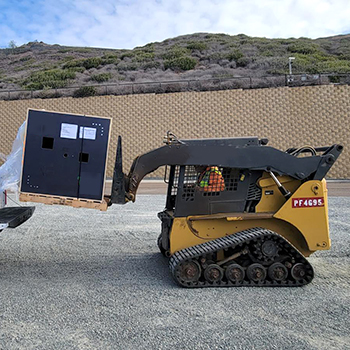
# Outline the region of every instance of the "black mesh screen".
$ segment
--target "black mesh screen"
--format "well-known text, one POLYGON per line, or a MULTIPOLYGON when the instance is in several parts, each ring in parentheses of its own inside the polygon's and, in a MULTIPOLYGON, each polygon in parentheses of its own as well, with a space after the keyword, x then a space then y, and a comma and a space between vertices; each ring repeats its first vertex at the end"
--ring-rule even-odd
POLYGON ((171 191, 171 195, 174 196, 172 195, 177 195, 178 189, 179 178, 180 166, 176 166, 175 168, 174 179, 171 191))
POLYGON ((182 198, 187 201, 193 201, 194 199, 195 187, 197 186, 198 182, 198 177, 199 175, 196 170, 194 166, 186 166, 185 169, 184 178, 184 182, 182 198))
POLYGON ((222 170, 222 174, 224 178, 225 182, 225 190, 228 191, 237 191, 238 187, 238 184, 241 176, 239 170, 230 168, 225 168, 222 170))
MULTIPOLYGON (((219 174, 215 173, 214 182, 212 181, 213 177, 208 174, 207 178, 204 178, 205 170, 201 173, 197 171, 194 166, 186 166, 184 174, 184 183, 182 196, 186 201, 194 199, 195 188, 202 192, 202 196, 219 196, 222 192, 227 191, 237 191, 239 182, 241 176, 239 170, 235 169, 225 168, 218 168, 219 174), (208 186, 206 187, 200 185, 201 180, 208 182, 208 186)), ((178 183, 178 181, 174 181, 174 185, 178 183)), ((177 166, 177 175, 179 170, 177 166)), ((172 192, 173 195, 175 192, 172 192)))
POLYGON ((174 199, 169 206, 173 207, 175 204, 175 199, 179 193, 181 196, 180 200, 187 202, 199 201, 201 196, 206 197, 216 197, 223 196, 223 200, 230 198, 242 199, 242 201, 251 200, 260 200, 261 194, 261 190, 255 183, 247 184, 250 180, 251 174, 248 175, 243 171, 239 169, 218 167, 214 173, 203 168, 199 171, 198 167, 192 165, 183 167, 177 166, 174 167, 174 175, 171 187, 170 196, 174 199), (183 174, 183 178, 180 179, 180 173, 183 174), (181 192, 179 192, 179 187, 181 187, 181 192), (204 178, 206 173, 208 177, 204 178), (202 179, 205 181, 201 184, 202 179), (236 192, 235 194, 231 192, 236 192))

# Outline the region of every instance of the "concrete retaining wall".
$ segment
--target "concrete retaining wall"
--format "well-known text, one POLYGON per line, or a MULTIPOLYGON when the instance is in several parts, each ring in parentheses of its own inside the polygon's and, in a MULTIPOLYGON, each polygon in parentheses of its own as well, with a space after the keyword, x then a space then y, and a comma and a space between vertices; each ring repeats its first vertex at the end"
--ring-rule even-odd
MULTIPOLYGON (((116 96, 103 96, 83 98, 33 99, 32 100, 0 101, 0 151, 5 154, 9 153, 18 128, 26 118, 27 108, 33 108, 93 115, 113 118, 113 125, 107 175, 112 176, 117 138, 119 134, 123 137, 124 170, 128 171, 133 158, 139 154, 160 146, 166 131, 170 130, 181 138, 226 137, 251 136, 266 137, 270 140, 270 145, 283 149, 308 145, 316 146, 340 143, 345 146, 345 150, 327 177, 334 178, 350 178, 350 86, 339 85, 318 86, 292 88, 284 87, 280 88, 245 90, 232 90, 209 92, 194 92, 116 96)), ((153 176, 162 176, 162 171, 156 171, 153 176)))

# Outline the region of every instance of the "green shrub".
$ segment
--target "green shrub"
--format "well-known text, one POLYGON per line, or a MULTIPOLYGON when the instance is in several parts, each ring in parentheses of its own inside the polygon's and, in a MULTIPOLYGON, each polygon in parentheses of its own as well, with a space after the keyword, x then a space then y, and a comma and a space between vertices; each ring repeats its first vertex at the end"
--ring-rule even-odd
POLYGON ((155 48, 155 47, 154 43, 150 43, 140 48, 140 49, 145 52, 154 52, 155 48))
POLYGON ((227 55, 227 60, 228 58, 231 62, 232 60, 236 61, 242 58, 243 57, 244 57, 243 53, 238 49, 236 49, 232 51, 227 55))
POLYGON ((178 46, 173 46, 170 50, 162 54, 161 57, 166 60, 171 60, 182 57, 183 56, 189 55, 190 53, 188 49, 178 46))
POLYGON ((32 74, 32 80, 43 81, 48 79, 49 80, 63 80, 74 79, 75 77, 75 72, 70 70, 51 69, 53 70, 49 70, 41 72, 36 72, 32 74))
POLYGON ((63 61, 67 62, 75 59, 75 57, 70 55, 69 55, 62 57, 60 56, 62 55, 57 55, 58 58, 63 61))
POLYGON ((45 51, 40 51, 35 54, 39 55, 45 55, 50 53, 50 51, 44 50, 45 51))
POLYGON ((98 57, 90 57, 92 58, 88 58, 83 61, 83 66, 87 69, 96 68, 102 64, 102 58, 98 57))
POLYGON ((313 54, 319 52, 319 46, 313 43, 301 42, 295 42, 295 43, 288 45, 288 46, 287 50, 292 53, 309 54, 313 54))
POLYGON ((236 61, 237 67, 246 67, 250 62, 251 64, 251 59, 247 57, 242 57, 240 58, 236 61))
POLYGON ((259 50, 258 55, 266 57, 270 57, 283 56, 287 54, 287 52, 286 47, 285 47, 280 43, 276 41, 272 41, 274 42, 262 42, 256 45, 257 49, 259 50))
POLYGON ((70 72, 83 73, 85 70, 85 68, 83 67, 73 67, 69 69, 70 72))
POLYGON ((92 58, 82 59, 78 59, 69 61, 62 66, 64 67, 62 68, 67 69, 75 67, 84 67, 85 69, 96 68, 101 65, 103 61, 102 58, 98 57, 90 57, 92 58))
POLYGON ((67 53, 73 51, 73 49, 69 48, 67 49, 61 49, 56 52, 60 53, 67 53))
MULTIPOLYGON (((296 53, 295 55, 295 59, 292 64, 293 68, 293 72, 294 74, 305 73, 309 73, 314 74, 318 72, 317 63, 317 61, 313 59, 312 55, 300 54, 296 53)), ((285 68, 287 74, 288 66, 288 59, 286 56, 286 64, 285 68)))
POLYGON ((73 96, 76 97, 84 97, 95 96, 97 92, 95 87, 91 86, 84 86, 80 88, 76 90, 75 89, 73 96))
POLYGON ((75 60, 71 60, 65 63, 62 68, 64 69, 68 69, 76 67, 83 67, 83 65, 84 59, 73 59, 75 60))
POLYGON ((18 61, 23 62, 28 61, 32 59, 32 57, 30 56, 26 56, 19 59, 21 60, 18 61))
POLYGON ((335 57, 329 56, 319 53, 313 55, 299 54, 297 53, 293 62, 293 71, 295 74, 302 73, 308 73, 312 74, 321 73, 350 73, 350 61, 344 60, 337 60, 335 57))
POLYGON ((194 69, 197 63, 197 60, 191 57, 185 56, 184 57, 180 57, 173 59, 164 61, 164 65, 165 69, 180 70, 189 70, 194 69))
POLYGON ((12 70, 15 72, 24 71, 22 70, 26 70, 29 68, 26 66, 22 65, 17 67, 16 67, 12 70))
POLYGON ((331 61, 327 61, 319 62, 317 64, 318 72, 323 73, 336 73, 341 74, 350 73, 350 61, 334 60, 329 60, 331 61))
POLYGON ((101 74, 96 74, 91 76, 91 80, 98 82, 103 82, 107 81, 111 78, 111 74, 109 73, 99 73, 101 74))
POLYGON ((206 50, 208 46, 206 42, 200 41, 188 41, 187 44, 186 48, 193 51, 193 50, 197 50, 201 51, 206 50))
POLYGON ((251 44, 257 45, 255 46, 259 47, 265 47, 270 45, 271 43, 271 39, 255 37, 253 39, 252 37, 251 44))
POLYGON ((207 34, 203 37, 209 41, 218 42, 220 40, 229 40, 232 38, 228 35, 226 34, 222 34, 218 33, 220 34, 207 34))
POLYGON ((227 53, 221 52, 214 52, 214 53, 209 55, 208 58, 211 62, 218 62, 218 61, 223 59, 227 59, 227 53))
POLYGON ((153 60, 155 56, 155 54, 151 52, 138 52, 133 59, 133 62, 148 62, 153 60))
POLYGON ((120 57, 123 61, 124 58, 130 57, 134 57, 135 55, 136 54, 132 51, 126 51, 128 52, 123 52, 120 56, 120 57))
POLYGON ((342 52, 343 53, 339 53, 337 56, 337 59, 342 60, 350 60, 350 53, 346 53, 342 52))
POLYGON ((51 69, 52 70, 41 71, 32 73, 27 79, 23 81, 22 85, 28 89, 32 89, 39 90, 46 88, 58 88, 65 87, 68 83, 70 79, 74 79, 76 74, 74 71, 69 70, 51 69))
POLYGON ((5 77, 5 76, 2 78, 3 82, 10 83, 16 83, 16 84, 20 82, 16 81, 18 80, 12 77, 5 77))
POLYGON ((118 59, 118 55, 114 54, 104 54, 102 57, 102 59, 111 59, 109 58, 114 59, 118 59))
POLYGON ((120 60, 117 55, 104 55, 102 58, 102 63, 100 64, 104 65, 111 64, 116 64, 120 62, 120 60))
POLYGON ((123 62, 118 63, 118 65, 116 67, 117 70, 120 71, 133 71, 138 69, 140 65, 136 62, 126 63, 128 62, 123 62))
POLYGON ((251 38, 248 36, 244 34, 240 34, 238 35, 237 36, 237 37, 239 40, 240 45, 243 45, 249 43, 249 40, 250 42, 252 38, 251 38))
POLYGON ((269 50, 263 50, 265 51, 261 51, 260 55, 266 57, 271 57, 275 56, 273 52, 269 50))
POLYGON ((74 48, 74 52, 83 53, 90 53, 94 51, 94 49, 92 48, 74 48))
POLYGON ((216 34, 206 34, 204 38, 207 39, 215 39, 216 38, 216 34))
POLYGON ((151 62, 147 62, 142 65, 142 69, 147 70, 145 69, 159 68, 161 64, 159 64, 161 63, 157 61, 153 61, 151 62))

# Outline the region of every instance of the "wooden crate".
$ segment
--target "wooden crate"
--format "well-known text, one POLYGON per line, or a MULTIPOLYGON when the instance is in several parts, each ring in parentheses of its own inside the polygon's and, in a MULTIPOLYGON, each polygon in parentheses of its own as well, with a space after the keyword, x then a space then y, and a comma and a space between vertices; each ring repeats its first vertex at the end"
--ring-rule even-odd
POLYGON ((53 196, 42 194, 25 193, 21 192, 19 196, 19 200, 23 202, 28 202, 41 203, 49 205, 63 205, 70 206, 76 208, 83 208, 96 209, 102 211, 106 211, 108 206, 106 200, 99 201, 84 199, 73 198, 57 196, 53 196))

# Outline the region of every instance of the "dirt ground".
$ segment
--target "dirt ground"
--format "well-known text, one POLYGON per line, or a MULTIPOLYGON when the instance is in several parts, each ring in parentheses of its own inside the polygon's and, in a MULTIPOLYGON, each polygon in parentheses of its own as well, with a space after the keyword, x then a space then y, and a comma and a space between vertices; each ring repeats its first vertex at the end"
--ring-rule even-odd
POLYGON ((156 239, 160 231, 160 223, 156 214, 164 208, 165 195, 140 195, 136 202, 120 206, 114 205, 105 212, 94 210, 37 204, 34 216, 15 230, 5 229, 0 235, 0 349, 43 349, 102 349, 268 349, 305 349, 309 350, 350 349, 350 285, 348 280, 350 265, 350 240, 349 231, 350 197, 329 197, 329 214, 332 250, 314 253, 309 259, 315 270, 315 277, 311 284, 301 288, 220 288, 193 290, 178 287, 172 280, 167 261, 158 251, 156 239))

